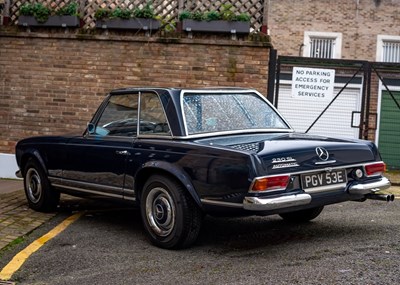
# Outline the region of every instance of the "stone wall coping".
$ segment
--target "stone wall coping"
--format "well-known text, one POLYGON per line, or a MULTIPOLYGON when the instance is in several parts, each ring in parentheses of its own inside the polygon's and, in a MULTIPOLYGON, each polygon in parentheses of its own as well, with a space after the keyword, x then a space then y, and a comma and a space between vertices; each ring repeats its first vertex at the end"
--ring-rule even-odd
POLYGON ((194 38, 172 37, 150 37, 134 35, 136 36, 126 36, 110 34, 106 35, 81 34, 63 33, 50 33, 24 32, 4 29, 3 31, 0 26, 0 37, 29 38, 54 39, 67 40, 80 40, 103 41, 128 42, 142 42, 148 44, 152 43, 161 44, 178 44, 201 45, 231 46, 244 47, 249 47, 272 48, 272 44, 267 39, 257 40, 233 40, 213 38, 212 39, 206 38, 194 38))

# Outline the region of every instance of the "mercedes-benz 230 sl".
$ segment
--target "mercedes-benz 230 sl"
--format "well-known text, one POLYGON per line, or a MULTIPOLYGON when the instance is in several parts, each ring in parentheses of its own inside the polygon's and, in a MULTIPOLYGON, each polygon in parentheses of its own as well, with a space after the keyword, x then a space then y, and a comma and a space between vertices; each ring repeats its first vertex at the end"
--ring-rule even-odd
POLYGON ((152 243, 163 248, 181 248, 190 246, 197 238, 204 215, 266 215, 279 214, 283 219, 299 222, 308 221, 317 217, 325 205, 349 201, 364 201, 368 198, 389 201, 394 199, 393 195, 379 195, 375 192, 389 188, 391 182, 383 176, 385 165, 374 143, 355 139, 341 139, 296 133, 274 107, 260 94, 254 90, 233 88, 205 89, 129 88, 113 91, 106 97, 83 133, 75 135, 34 137, 21 140, 16 147, 16 158, 24 184, 27 199, 31 208, 41 211, 55 210, 61 193, 87 197, 100 197, 128 202, 139 207, 147 235, 152 243))

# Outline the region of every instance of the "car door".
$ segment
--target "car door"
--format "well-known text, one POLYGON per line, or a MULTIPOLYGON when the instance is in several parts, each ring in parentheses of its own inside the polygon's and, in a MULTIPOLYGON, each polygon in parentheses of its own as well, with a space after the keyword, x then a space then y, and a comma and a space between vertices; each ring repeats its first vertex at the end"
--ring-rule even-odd
POLYGON ((95 120, 89 124, 88 131, 81 137, 72 138, 67 145, 67 156, 65 166, 63 170, 64 184, 72 190, 83 192, 93 195, 100 195, 118 198, 123 198, 123 191, 127 161, 131 159, 133 142, 137 135, 138 115, 138 94, 131 94, 111 95, 108 99, 102 112, 95 120))
POLYGON ((165 111, 159 95, 154 91, 141 91, 139 95, 140 109, 139 113, 138 136, 134 143, 132 154, 127 160, 127 169, 124 184, 124 199, 129 200, 136 200, 136 195, 134 187, 135 181, 135 175, 148 161, 157 161, 168 160, 165 158, 170 156, 167 150, 169 147, 165 146, 165 142, 171 143, 171 136, 170 125, 165 111))

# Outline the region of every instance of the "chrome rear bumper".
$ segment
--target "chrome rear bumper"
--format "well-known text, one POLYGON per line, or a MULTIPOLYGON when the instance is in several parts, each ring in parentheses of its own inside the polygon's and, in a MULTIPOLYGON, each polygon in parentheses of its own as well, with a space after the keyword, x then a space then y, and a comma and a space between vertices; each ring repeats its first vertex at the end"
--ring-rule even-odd
POLYGON ((303 205, 309 204, 312 199, 311 195, 307 194, 297 194, 295 195, 291 195, 274 198, 269 198, 249 197, 245 197, 243 201, 243 207, 245 210, 260 211, 265 211, 272 210, 289 207, 293 207, 303 205))
MULTIPOLYGON (((297 194, 278 197, 271 198, 249 197, 245 197, 243 201, 243 207, 245 210, 256 211, 266 211, 306 205, 311 203, 312 197, 309 193, 303 193, 301 194, 297 194)), ((383 177, 378 181, 361 184, 350 185, 347 191, 349 194, 358 195, 362 195, 373 194, 378 191, 388 189, 391 185, 390 181, 387 178, 383 177)))
POLYGON ((360 184, 352 185, 348 188, 348 193, 351 194, 360 194, 362 195, 375 193, 375 192, 383 190, 388 189, 391 185, 390 181, 385 177, 382 177, 381 180, 369 183, 360 184))

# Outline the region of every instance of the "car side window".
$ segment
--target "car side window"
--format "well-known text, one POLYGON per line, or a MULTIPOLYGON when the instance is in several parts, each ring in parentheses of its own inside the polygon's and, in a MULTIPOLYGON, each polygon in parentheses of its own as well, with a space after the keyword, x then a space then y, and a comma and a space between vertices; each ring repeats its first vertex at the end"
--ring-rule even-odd
POLYGON ((140 94, 140 127, 139 132, 140 134, 155 135, 170 135, 170 130, 166 116, 161 102, 157 93, 145 92, 140 94))
POLYGON ((96 126, 95 133, 96 135, 109 136, 125 136, 132 137, 137 135, 138 102, 138 94, 126 94, 122 95, 115 95, 111 96, 96 126))

